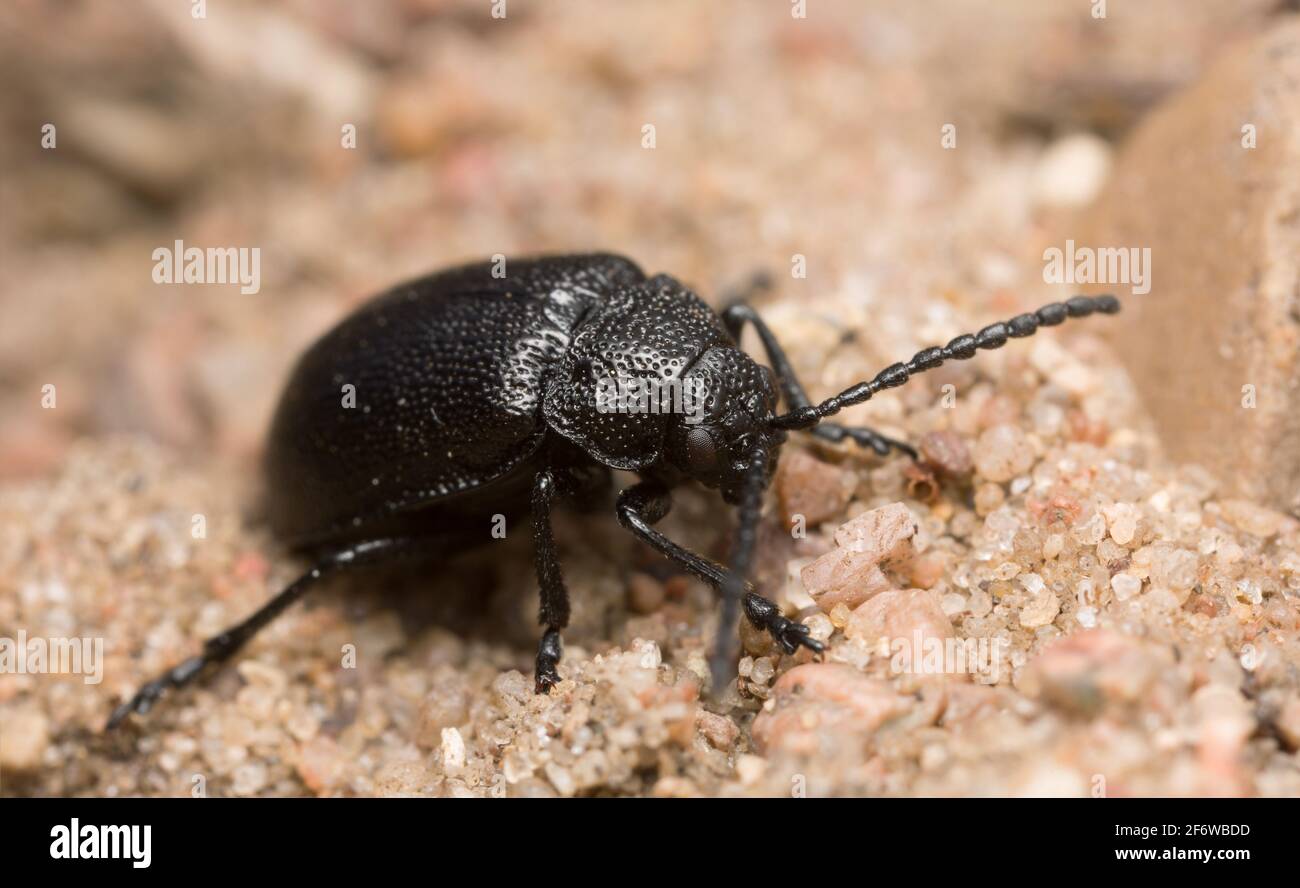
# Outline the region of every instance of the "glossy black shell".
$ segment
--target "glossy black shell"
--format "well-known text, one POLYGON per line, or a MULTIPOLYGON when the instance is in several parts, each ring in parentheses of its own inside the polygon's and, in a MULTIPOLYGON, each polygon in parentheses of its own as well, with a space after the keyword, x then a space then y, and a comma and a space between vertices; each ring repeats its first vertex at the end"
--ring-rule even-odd
POLYGON ((641 284, 645 276, 635 264, 620 256, 599 254, 508 261, 505 277, 494 277, 491 262, 452 269, 401 285, 366 303, 321 338, 301 357, 290 377, 272 422, 265 458, 267 515, 276 534, 295 547, 317 547, 424 526, 453 528, 466 513, 518 513, 527 503, 532 474, 546 462, 540 451, 546 430, 542 407, 545 381, 567 355, 576 327, 611 294, 641 284), (355 406, 344 407, 345 386, 354 386, 355 406))

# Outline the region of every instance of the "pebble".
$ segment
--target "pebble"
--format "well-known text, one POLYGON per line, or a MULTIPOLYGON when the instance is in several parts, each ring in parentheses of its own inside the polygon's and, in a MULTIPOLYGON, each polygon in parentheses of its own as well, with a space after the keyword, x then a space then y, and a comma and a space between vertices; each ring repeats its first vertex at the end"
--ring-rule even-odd
POLYGON ((1135 506, 1124 503, 1117 503, 1103 510, 1108 527, 1111 539, 1121 546, 1126 546, 1133 541, 1140 516, 1140 512, 1135 506))
POLYGON ((869 600, 855 609, 845 629, 845 635, 851 639, 860 639, 870 647, 877 645, 882 639, 889 642, 895 639, 912 639, 915 632, 920 632, 923 639, 934 637, 942 639, 954 637, 955 633, 938 594, 932 590, 911 589, 887 591, 869 600))
POLYGON ((741 783, 748 786, 756 784, 763 776, 767 769, 767 762, 762 757, 750 754, 744 754, 737 758, 735 767, 737 776, 741 783))
POLYGON ((992 483, 984 483, 977 487, 974 498, 974 503, 976 514, 982 517, 986 516, 1001 507, 1005 500, 1005 493, 1000 485, 992 483))
POLYGON ((875 563, 895 561, 911 555, 913 550, 912 541, 918 529, 916 521, 908 507, 900 502, 867 511, 837 528, 834 537, 838 546, 865 556, 875 563))
MULTIPOLYGON (((1152 584, 1179 593, 1189 592, 1197 582, 1198 559, 1195 553, 1184 549, 1161 546, 1153 556, 1150 563, 1150 573, 1152 584)), ((1180 596, 1185 600, 1186 596, 1180 596)))
POLYGON ((945 430, 929 432, 921 438, 918 448, 923 460, 939 474, 951 478, 963 478, 971 472, 973 463, 970 452, 963 438, 955 432, 945 430))
POLYGON ((721 715, 701 710, 696 717, 696 724, 700 731, 712 746, 721 750, 729 750, 739 737, 739 729, 731 719, 721 715))
POLYGON ((941 601, 942 608, 946 616, 951 617, 961 613, 967 609, 967 600, 965 596, 955 592, 944 595, 941 601))
POLYGON ((7 770, 15 772, 31 771, 38 768, 49 742, 49 722, 44 714, 32 708, 21 708, 16 711, 0 709, 0 723, 4 724, 0 732, 0 772, 7 770))
POLYGON ((1107 533, 1106 521, 1100 512, 1095 512, 1085 521, 1077 524, 1071 529, 1070 533, 1077 542, 1085 546, 1095 546, 1099 544, 1107 533))
POLYGON ((754 683, 764 685, 768 684, 772 679, 775 673, 775 667, 771 658, 767 657, 758 657, 753 663, 749 678, 754 683))
POLYGON ((895 503, 863 513, 839 527, 834 534, 837 548, 817 558, 802 568, 800 578, 804 588, 822 610, 829 613, 839 604, 855 607, 872 596, 894 587, 882 570, 882 566, 899 564, 915 554, 914 541, 918 526, 909 509, 903 503, 895 503))
POLYGON ((754 721, 752 734, 759 751, 769 755, 779 751, 796 754, 812 754, 822 745, 822 741, 839 742, 845 737, 861 738, 874 732, 887 721, 908 712, 912 705, 912 698, 897 693, 888 682, 869 677, 850 666, 838 663, 811 663, 798 666, 783 675, 773 688, 770 709, 765 707, 754 721))
POLYGON ((822 610, 829 613, 841 605, 852 608, 874 595, 894 587, 894 583, 888 578, 878 564, 869 556, 838 547, 805 565, 800 572, 800 580, 804 589, 822 610))
POLYGON ((327 737, 317 736, 299 747, 297 759, 295 766, 300 777, 308 788, 318 795, 325 795, 337 787, 344 775, 347 763, 343 751, 335 741, 327 737))
POLYGON ((243 764, 236 768, 233 775, 232 789, 235 794, 241 796, 254 796, 265 787, 267 782, 267 769, 265 765, 259 762, 251 761, 243 764))
POLYGON ((1035 452, 1027 437, 1017 425, 999 424, 988 429, 981 434, 975 446, 974 465, 977 474, 989 481, 1000 483, 1007 482, 1029 471, 1035 461, 1035 452))
POLYGON ((1027 628, 1036 628, 1048 625, 1053 622, 1060 611, 1060 602, 1055 593, 1049 590, 1043 590, 1033 598, 1033 600, 1022 609, 1019 618, 1020 624, 1027 628))
POLYGON ((544 768, 545 775, 555 789, 563 796, 571 797, 577 792, 577 785, 570 771, 554 762, 548 762, 544 768))
POLYGON ((1129 573, 1120 572, 1111 578, 1111 587, 1117 600, 1126 601, 1134 597, 1141 591, 1143 581, 1129 573))
POLYGON ((466 749, 464 739, 457 728, 453 727, 441 730, 441 755, 443 767, 448 770, 457 770, 464 767, 466 762, 466 749))
POLYGON ((788 447, 781 460, 773 483, 787 528, 799 515, 811 527, 841 515, 851 499, 857 484, 857 475, 837 466, 818 460, 806 451, 788 447))
POLYGON ((1063 534, 1057 533, 1049 535, 1044 541, 1042 553, 1045 560, 1049 561, 1054 560, 1063 551, 1065 544, 1065 539, 1063 534))
POLYGON ((1066 636, 1048 644, 1026 664, 1017 684, 1023 693, 1075 714, 1093 716, 1109 705, 1133 703, 1145 699, 1153 683, 1169 671, 1172 656, 1168 651, 1126 636, 1100 629, 1092 629, 1066 636))
POLYGON ((1110 172, 1113 150, 1108 142, 1092 133, 1077 133, 1062 137, 1051 144, 1040 157, 1032 175, 1032 193, 1034 201, 1041 206, 1070 209, 1086 206, 1096 197, 1110 172))
POLYGON ((1278 533, 1287 518, 1281 513, 1246 500, 1232 499, 1219 502, 1224 519, 1236 528, 1259 538, 1268 538, 1278 533))
POLYGON ((253 686, 264 688, 274 694, 281 694, 287 686, 288 680, 283 670, 254 659, 241 660, 237 668, 240 675, 253 686))
POLYGON ((469 719, 470 690, 462 676, 457 673, 437 676, 419 709, 416 744, 428 750, 440 745, 442 729, 465 724, 469 719))

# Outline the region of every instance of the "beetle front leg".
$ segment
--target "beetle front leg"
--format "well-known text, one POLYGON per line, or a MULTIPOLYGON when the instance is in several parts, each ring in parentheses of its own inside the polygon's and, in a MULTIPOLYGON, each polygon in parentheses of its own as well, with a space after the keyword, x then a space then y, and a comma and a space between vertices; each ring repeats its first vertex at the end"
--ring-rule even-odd
POLYGON ((549 468, 535 475, 532 497, 532 516, 535 565, 540 592, 539 621, 545 628, 538 650, 535 667, 535 693, 544 693, 560 681, 557 668, 562 655, 562 643, 560 632, 568 623, 570 615, 570 603, 560 567, 550 519, 551 506, 557 491, 556 477, 549 468))
MULTIPOLYGON (((671 493, 657 482, 646 481, 620 492, 617 507, 619 522, 637 537, 717 590, 721 590, 728 574, 726 568, 675 543, 652 527, 671 510, 671 493)), ((776 604, 754 592, 751 584, 747 583, 745 595, 742 602, 744 613, 754 627, 768 632, 787 653, 793 653, 800 645, 820 654, 824 649, 822 644, 810 636, 808 627, 785 618, 776 604)))
MULTIPOLYGON (((727 330, 738 345, 746 322, 753 326, 776 375, 778 384, 788 408, 792 411, 812 404, 806 393, 780 343, 755 309, 744 302, 734 302, 721 313, 727 330)), ((833 443, 839 443, 847 437, 860 446, 867 447, 883 457, 892 450, 898 450, 917 460, 918 453, 911 445, 883 435, 867 427, 854 427, 823 421, 807 431, 814 436, 833 443)))

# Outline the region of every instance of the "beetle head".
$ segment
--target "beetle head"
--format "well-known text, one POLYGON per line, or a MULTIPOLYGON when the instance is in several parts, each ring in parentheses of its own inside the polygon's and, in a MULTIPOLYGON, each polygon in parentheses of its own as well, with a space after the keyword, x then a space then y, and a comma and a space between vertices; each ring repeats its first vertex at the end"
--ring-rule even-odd
POLYGON ((766 454, 764 486, 771 480, 785 433, 770 426, 777 401, 770 370, 756 363, 740 349, 724 346, 709 348, 682 377, 683 410, 673 416, 668 432, 666 456, 674 467, 708 487, 719 489, 725 501, 733 505, 739 503, 753 454, 760 449, 766 454))

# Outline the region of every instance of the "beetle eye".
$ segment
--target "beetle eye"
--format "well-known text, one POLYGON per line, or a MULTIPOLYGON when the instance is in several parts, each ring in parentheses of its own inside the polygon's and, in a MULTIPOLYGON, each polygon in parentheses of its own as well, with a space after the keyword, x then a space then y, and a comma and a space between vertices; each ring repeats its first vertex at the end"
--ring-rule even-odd
POLYGON ((716 470, 718 459, 716 445, 712 436, 705 429, 695 428, 688 431, 686 437, 686 448, 688 464, 693 472, 700 473, 708 473, 716 470))

